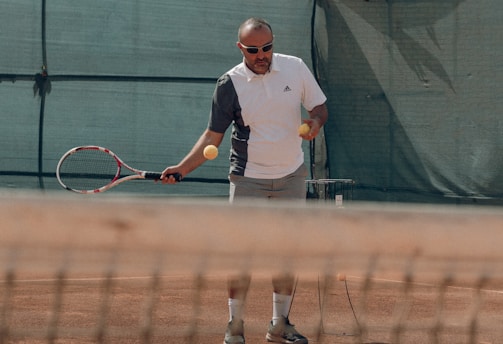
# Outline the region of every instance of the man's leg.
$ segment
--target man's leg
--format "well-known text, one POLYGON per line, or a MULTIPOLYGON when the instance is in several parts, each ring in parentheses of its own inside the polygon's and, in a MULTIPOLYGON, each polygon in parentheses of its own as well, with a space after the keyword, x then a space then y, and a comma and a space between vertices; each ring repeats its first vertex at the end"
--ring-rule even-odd
POLYGON ((273 287, 273 313, 272 322, 274 326, 282 317, 288 318, 289 312, 293 297, 293 293, 295 282, 295 277, 291 275, 284 275, 282 276, 277 276, 273 277, 272 281, 273 287))
POLYGON ((241 320, 243 319, 245 302, 251 280, 251 278, 248 274, 236 277, 230 277, 228 280, 229 311, 229 313, 231 322, 233 318, 241 320))
POLYGON ((289 343, 301 344, 307 344, 308 342, 307 338, 300 334, 289 321, 289 313, 295 290, 295 277, 291 275, 285 275, 281 276, 277 276, 273 278, 273 316, 265 339, 270 342, 291 344, 289 343))
POLYGON ((234 277, 228 279, 228 291, 229 321, 224 340, 224 344, 245 344, 244 333, 244 328, 243 321, 245 302, 251 279, 250 275, 234 277))

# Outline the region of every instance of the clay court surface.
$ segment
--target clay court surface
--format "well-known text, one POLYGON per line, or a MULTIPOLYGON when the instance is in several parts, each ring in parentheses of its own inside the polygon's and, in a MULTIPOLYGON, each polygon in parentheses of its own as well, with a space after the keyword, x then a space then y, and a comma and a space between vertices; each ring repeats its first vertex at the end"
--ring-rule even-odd
POLYGON ((500 247, 503 218, 500 209, 460 211, 449 211, 434 209, 382 209, 377 206, 348 206, 342 210, 325 206, 293 207, 247 207, 231 208, 225 205, 181 201, 160 202, 162 207, 152 209, 153 200, 127 201, 109 198, 99 202, 56 198, 44 199, 22 196, 1 199, 2 237, 0 248, 0 329, 5 343, 221 343, 228 318, 226 278, 229 272, 250 272, 253 277, 246 309, 245 330, 247 343, 265 343, 266 329, 272 313, 270 275, 279 269, 295 271, 300 278, 289 320, 314 343, 503 343, 503 285, 500 247), (239 236, 228 217, 232 213, 247 219, 239 236), (284 238, 282 249, 270 243, 284 238), (293 232, 294 238, 284 236, 293 232))

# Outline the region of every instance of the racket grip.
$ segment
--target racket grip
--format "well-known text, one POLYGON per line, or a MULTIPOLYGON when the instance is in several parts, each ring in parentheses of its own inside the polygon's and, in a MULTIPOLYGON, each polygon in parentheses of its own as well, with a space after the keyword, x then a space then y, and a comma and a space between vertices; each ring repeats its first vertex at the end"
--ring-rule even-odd
MULTIPOLYGON (((145 172, 144 174, 144 178, 147 179, 151 179, 155 180, 156 179, 160 179, 162 173, 156 172, 145 172)), ((167 177, 171 176, 172 175, 175 179, 178 183, 179 182, 182 180, 182 176, 178 173, 174 173, 176 174, 168 174, 167 177)))

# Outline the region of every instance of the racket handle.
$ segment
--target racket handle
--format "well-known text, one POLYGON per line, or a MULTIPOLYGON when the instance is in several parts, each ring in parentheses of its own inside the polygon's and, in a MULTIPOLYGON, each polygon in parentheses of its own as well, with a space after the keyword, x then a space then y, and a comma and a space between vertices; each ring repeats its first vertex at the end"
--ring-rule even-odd
MULTIPOLYGON (((160 179, 160 178, 162 174, 158 172, 145 172, 143 176, 144 176, 145 179, 150 179, 154 180, 156 179, 160 179)), ((182 180, 182 176, 178 173, 174 173, 176 174, 169 174, 165 177, 173 176, 177 182, 180 182, 182 180)))

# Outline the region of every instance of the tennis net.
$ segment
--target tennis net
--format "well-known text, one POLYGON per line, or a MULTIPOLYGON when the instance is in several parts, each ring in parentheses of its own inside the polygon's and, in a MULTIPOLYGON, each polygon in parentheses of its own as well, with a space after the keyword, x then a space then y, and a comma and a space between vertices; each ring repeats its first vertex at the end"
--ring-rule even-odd
POLYGON ((277 202, 228 205, 227 201, 116 196, 79 196, 4 194, 0 199, 1 232, 0 247, 0 343, 198 343, 221 342, 228 319, 226 277, 231 274, 248 273, 253 277, 245 314, 246 342, 263 342, 271 312, 270 276, 279 272, 291 272, 299 278, 290 318, 311 343, 390 343, 501 342, 503 338, 503 253, 501 249, 503 214, 499 208, 485 208, 345 203, 345 207, 336 207, 330 202, 308 202, 304 205, 277 202))

